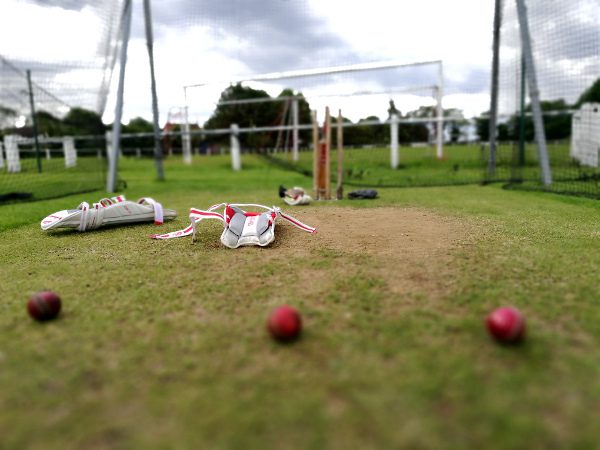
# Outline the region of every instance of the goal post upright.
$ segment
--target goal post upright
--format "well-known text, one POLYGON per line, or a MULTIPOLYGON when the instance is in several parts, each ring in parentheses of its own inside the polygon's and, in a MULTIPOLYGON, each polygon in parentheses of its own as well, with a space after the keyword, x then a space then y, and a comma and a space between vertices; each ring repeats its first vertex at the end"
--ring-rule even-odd
POLYGON ((443 66, 441 61, 439 61, 438 72, 438 84, 436 90, 436 104, 437 126, 437 130, 436 155, 438 159, 443 159, 443 130, 444 126, 443 119, 443 110, 442 106, 443 92, 443 66))
POLYGON ((299 102, 296 96, 292 100, 292 124, 293 128, 292 137, 292 160, 297 163, 299 159, 299 102))
POLYGON ((190 164, 192 160, 192 150, 190 130, 189 117, 189 111, 187 90, 187 86, 184 86, 184 107, 183 105, 184 113, 184 118, 182 138, 182 142, 184 158, 184 162, 187 164, 190 164))
POLYGON ((392 113, 390 119, 390 167, 393 169, 397 169, 399 164, 399 152, 398 129, 398 117, 396 113, 392 113))

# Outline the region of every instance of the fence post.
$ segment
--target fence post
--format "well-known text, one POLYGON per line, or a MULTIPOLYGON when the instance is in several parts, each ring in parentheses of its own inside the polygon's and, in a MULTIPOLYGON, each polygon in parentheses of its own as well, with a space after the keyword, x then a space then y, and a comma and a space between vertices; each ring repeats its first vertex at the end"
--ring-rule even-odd
POLYGON ((21 171, 20 157, 17 139, 17 135, 6 135, 4 138, 4 142, 6 153, 7 171, 10 173, 17 173, 21 171))
POLYGON ((3 149, 3 145, 1 141, 0 144, 0 169, 4 168, 4 164, 3 149))
POLYGON ((230 146, 232 168, 235 172, 241 170, 241 156, 239 139, 238 138, 239 128, 237 124, 231 124, 231 140, 230 138, 231 146, 230 146))
POLYGON ((112 132, 110 131, 106 131, 105 134, 105 138, 106 152, 108 164, 110 166, 113 155, 112 150, 112 132))
POLYGON ((75 167, 77 163, 77 153, 75 148, 74 141, 73 137, 65 136, 63 139, 63 150, 65 162, 65 167, 68 168, 75 167))

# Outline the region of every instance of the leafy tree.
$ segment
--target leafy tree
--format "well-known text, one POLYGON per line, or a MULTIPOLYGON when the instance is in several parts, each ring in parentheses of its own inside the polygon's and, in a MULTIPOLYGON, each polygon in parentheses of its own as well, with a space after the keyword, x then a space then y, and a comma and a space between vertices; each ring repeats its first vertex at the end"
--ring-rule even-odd
POLYGON ((408 112, 406 117, 411 118, 423 119, 430 118, 433 120, 429 123, 419 123, 403 125, 403 126, 408 134, 403 137, 401 136, 401 142, 405 142, 404 139, 408 142, 427 142, 430 135, 435 136, 437 129, 434 120, 437 116, 437 110, 436 106, 421 106, 416 110, 408 112))
POLYGON ((384 138, 384 131, 381 125, 371 125, 367 122, 376 122, 380 124, 381 122, 379 118, 375 116, 369 116, 359 120, 356 127, 351 127, 344 130, 344 145, 356 146, 371 145, 383 142, 384 138))
POLYGON ((600 102, 600 77, 595 82, 582 93, 574 106, 578 109, 583 103, 596 102, 600 102))
MULTIPOLYGON (((540 106, 543 112, 551 112, 553 113, 544 115, 544 127, 546 138, 550 140, 559 140, 568 138, 571 133, 571 118, 570 107, 563 98, 558 100, 541 101, 540 106)), ((506 123, 499 123, 497 127, 497 139, 500 141, 519 140, 520 126, 521 120, 520 113, 517 112, 511 116, 506 123)), ((524 137, 525 141, 534 141, 535 133, 531 112, 532 108, 530 103, 525 108, 526 115, 523 119, 524 129, 524 137)), ((489 140, 489 112, 486 112, 476 120, 476 131, 480 140, 485 141, 489 140)))
MULTIPOLYGON (((234 123, 241 127, 265 127, 285 124, 287 117, 291 114, 289 101, 284 99, 295 95, 303 97, 299 100, 299 123, 310 123, 310 107, 301 94, 294 94, 291 89, 284 89, 278 96, 282 101, 269 101, 240 104, 227 104, 227 102, 241 100, 268 100, 272 98, 264 91, 238 84, 228 86, 221 94, 219 104, 209 119, 204 125, 204 129, 219 129, 228 128, 234 123)), ((241 146, 256 148, 261 148, 275 145, 278 133, 265 132, 263 133, 251 133, 239 135, 241 146)), ((310 131, 299 134, 301 139, 310 142, 310 131)), ((228 136, 224 136, 220 138, 223 143, 229 140, 228 136)))
POLYGON ((476 133, 480 141, 486 142, 489 141, 489 125, 490 121, 489 116, 489 110, 477 118, 475 120, 476 133))
MULTIPOLYGON (((122 134, 131 133, 133 134, 138 133, 153 133, 154 128, 152 123, 141 117, 137 117, 130 120, 128 124, 122 126, 122 134)), ((154 143, 153 136, 148 136, 144 137, 135 137, 122 140, 122 146, 128 148, 154 148, 154 143)))
MULTIPOLYGON (((312 119, 311 116, 311 111, 309 103, 306 100, 301 92, 295 93, 290 89, 285 89, 279 94, 278 98, 291 97, 299 97, 298 102, 298 119, 300 124, 310 124, 312 119)), ((299 138, 301 143, 312 143, 312 130, 299 130, 299 138)))
POLYGON ((64 129, 63 127, 64 134, 76 136, 81 135, 104 135, 106 128, 102 121, 100 116, 95 112, 81 108, 75 107, 70 110, 64 118, 63 121, 64 129))
MULTIPOLYGON (((476 133, 480 141, 485 142, 489 141, 489 125, 490 121, 489 116, 489 112, 484 112, 480 117, 476 119, 476 133)), ((497 141, 508 141, 514 138, 513 134, 514 126, 510 125, 506 123, 497 123, 497 141)))
MULTIPOLYGON (((553 114, 544 115, 544 127, 546 138, 550 140, 556 140, 565 139, 569 137, 571 133, 571 115, 569 111, 569 106, 564 99, 559 99, 548 101, 541 101, 540 106, 543 112, 552 112, 553 114)), ((531 113, 532 109, 531 104, 528 104, 525 109, 526 114, 523 119, 524 123, 524 137, 525 141, 530 141, 534 140, 535 132, 531 113)), ((520 113, 515 113, 509 120, 507 125, 509 130, 508 139, 519 140, 520 113)))
POLYGON ((145 119, 141 117, 137 117, 130 120, 128 124, 122 126, 123 133, 144 133, 153 132, 154 128, 152 123, 145 119))
POLYGON ((60 119, 45 111, 36 111, 37 128, 39 134, 44 134, 51 137, 60 136, 64 136, 64 127, 62 122, 60 119))
MULTIPOLYGON (((264 90, 257 90, 237 83, 228 87, 222 92, 219 100, 219 104, 214 112, 209 119, 204 125, 204 129, 218 129, 229 128, 232 124, 236 124, 242 128, 247 127, 264 126, 273 125, 276 120, 278 112, 276 102, 262 102, 242 104, 226 104, 225 102, 241 100, 267 99, 271 98, 264 90)), ((247 146, 249 135, 243 133, 240 137, 240 142, 242 146, 247 146)), ((253 145, 261 145, 256 135, 249 138, 253 145)), ((228 136, 224 136, 220 139, 224 142, 228 141, 228 136)), ((259 140, 262 141, 266 138, 264 132, 259 140)))

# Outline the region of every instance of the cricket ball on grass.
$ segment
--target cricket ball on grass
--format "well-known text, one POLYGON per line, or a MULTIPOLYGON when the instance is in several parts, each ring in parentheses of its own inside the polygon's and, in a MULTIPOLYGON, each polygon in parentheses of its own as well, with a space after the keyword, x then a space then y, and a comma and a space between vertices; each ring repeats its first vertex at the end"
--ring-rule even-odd
POLYGON ((274 339, 285 342, 294 340, 299 337, 302 329, 302 321, 299 312, 294 308, 288 305, 284 305, 278 307, 272 311, 269 317, 267 325, 268 330, 274 339))
POLYGON ((500 342, 509 344, 519 342, 524 338, 526 326, 524 317, 518 309, 513 307, 500 307, 491 312, 486 318, 485 322, 488 331, 493 338, 500 342))
POLYGON ((27 309, 30 316, 34 319, 41 322, 51 320, 56 318, 60 312, 61 308, 61 299, 56 293, 47 290, 34 293, 29 299, 27 305, 27 309))

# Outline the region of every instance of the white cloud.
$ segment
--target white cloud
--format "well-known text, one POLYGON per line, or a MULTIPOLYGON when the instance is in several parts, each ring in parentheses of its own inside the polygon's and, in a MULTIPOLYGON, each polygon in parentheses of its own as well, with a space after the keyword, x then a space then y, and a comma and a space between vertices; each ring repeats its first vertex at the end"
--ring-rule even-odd
POLYGON ((99 37, 89 31, 101 29, 103 25, 91 7, 85 7, 80 11, 65 10, 59 7, 43 8, 37 5, 13 0, 2 0, 2 14, 0 14, 0 54, 9 55, 15 55, 20 59, 25 60, 29 59, 42 63, 55 63, 59 61, 66 63, 81 64, 95 59, 99 37))

